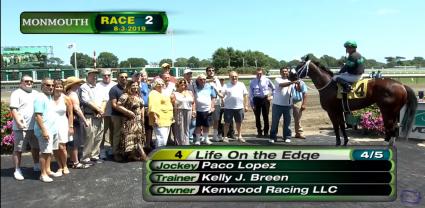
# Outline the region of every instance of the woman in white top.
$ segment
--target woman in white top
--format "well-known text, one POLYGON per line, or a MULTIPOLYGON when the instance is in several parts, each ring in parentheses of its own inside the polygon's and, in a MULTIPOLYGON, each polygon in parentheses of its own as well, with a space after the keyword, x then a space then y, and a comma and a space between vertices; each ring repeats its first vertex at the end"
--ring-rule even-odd
POLYGON ((56 118, 55 119, 58 131, 58 144, 59 142, 58 150, 54 150, 54 152, 59 168, 57 172, 56 172, 54 176, 60 176, 63 174, 70 174, 66 163, 67 159, 67 155, 66 144, 67 142, 72 141, 72 136, 74 132, 73 125, 73 115, 72 102, 67 96, 63 94, 64 90, 63 82, 60 80, 54 80, 53 106, 56 118))
POLYGON ((191 121, 196 115, 196 111, 194 99, 193 94, 188 88, 188 82, 182 78, 177 81, 176 86, 176 90, 171 96, 173 106, 174 110, 174 118, 175 122, 173 127, 175 134, 175 145, 189 145, 189 126, 191 121))

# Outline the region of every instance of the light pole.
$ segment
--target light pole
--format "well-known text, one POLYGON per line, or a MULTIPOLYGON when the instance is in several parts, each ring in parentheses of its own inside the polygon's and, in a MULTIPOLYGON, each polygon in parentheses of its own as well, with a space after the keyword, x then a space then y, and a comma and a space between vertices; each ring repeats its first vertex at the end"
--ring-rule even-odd
POLYGON ((76 44, 74 43, 70 43, 72 44, 68 44, 68 49, 73 49, 74 51, 74 67, 76 71, 77 69, 77 61, 76 54, 77 56, 76 44))
POLYGON ((171 37, 171 54, 172 52, 171 56, 172 64, 171 64, 173 68, 174 66, 174 46, 173 33, 173 29, 169 29, 168 31, 168 35, 169 33, 171 37))

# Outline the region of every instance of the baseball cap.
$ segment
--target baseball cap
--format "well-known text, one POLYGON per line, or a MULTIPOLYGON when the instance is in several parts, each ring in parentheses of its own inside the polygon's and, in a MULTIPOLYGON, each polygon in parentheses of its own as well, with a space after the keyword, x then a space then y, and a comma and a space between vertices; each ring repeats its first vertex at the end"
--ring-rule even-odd
POLYGON ((183 73, 183 74, 192 73, 192 70, 190 69, 185 69, 183 73))

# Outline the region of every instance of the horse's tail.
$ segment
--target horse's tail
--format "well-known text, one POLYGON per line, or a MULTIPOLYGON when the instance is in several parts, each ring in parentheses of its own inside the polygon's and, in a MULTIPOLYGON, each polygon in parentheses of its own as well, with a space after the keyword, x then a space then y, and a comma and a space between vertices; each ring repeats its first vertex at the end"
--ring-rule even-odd
POLYGON ((406 138, 409 136, 409 132, 412 127, 415 116, 416 111, 418 103, 415 93, 411 88, 405 85, 404 86, 407 92, 407 97, 406 110, 404 114, 404 116, 401 123, 401 129, 405 138, 406 138))

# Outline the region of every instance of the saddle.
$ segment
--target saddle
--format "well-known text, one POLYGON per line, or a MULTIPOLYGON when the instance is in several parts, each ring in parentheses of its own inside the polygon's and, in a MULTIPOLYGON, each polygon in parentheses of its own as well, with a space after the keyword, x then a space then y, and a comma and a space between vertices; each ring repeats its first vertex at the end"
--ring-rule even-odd
MULTIPOLYGON (((348 101, 349 100, 352 99, 358 99, 365 98, 367 94, 368 84, 369 80, 372 80, 369 78, 365 78, 367 79, 362 79, 356 82, 352 83, 352 90, 347 93, 346 92, 348 101)), ((337 93, 337 97, 338 99, 342 99, 343 97, 344 86, 343 86, 339 83, 337 83, 338 87, 337 93)))
POLYGON ((369 82, 370 78, 365 78, 367 79, 362 79, 356 82, 352 83, 352 90, 348 90, 348 94, 346 89, 343 88, 347 88, 347 83, 344 83, 344 87, 341 83, 337 82, 338 89, 337 90, 337 97, 338 99, 342 99, 342 106, 343 108, 345 121, 347 125, 347 127, 356 127, 356 120, 357 119, 352 116, 351 111, 348 104, 348 100, 365 98, 367 94, 368 84, 368 80, 369 82))

